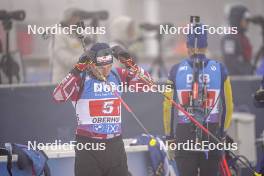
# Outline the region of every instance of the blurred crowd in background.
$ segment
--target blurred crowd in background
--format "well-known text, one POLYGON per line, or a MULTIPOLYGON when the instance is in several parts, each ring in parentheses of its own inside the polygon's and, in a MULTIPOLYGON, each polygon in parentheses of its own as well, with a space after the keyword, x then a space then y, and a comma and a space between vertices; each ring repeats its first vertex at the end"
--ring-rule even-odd
POLYGON ((27 25, 35 25, 43 27, 59 24, 63 27, 76 24, 80 21, 84 21, 85 26, 100 27, 105 27, 105 34, 89 34, 84 42, 87 49, 95 41, 106 42, 113 46, 119 45, 128 50, 140 65, 147 69, 157 81, 164 81, 167 77, 169 67, 187 57, 187 52, 184 34, 176 35, 159 34, 159 24, 172 24, 176 26, 185 26, 189 21, 190 15, 197 15, 201 17, 201 22, 210 26, 236 26, 239 34, 222 35, 216 34, 208 36, 209 44, 207 55, 224 63, 227 67, 230 75, 264 75, 264 2, 260 0, 246 0, 237 2, 226 0, 220 2, 205 0, 198 2, 180 0, 176 1, 170 0, 165 1, 157 0, 121 0, 99 1, 91 0, 87 1, 61 0, 55 2, 51 1, 32 1, 25 2, 14 0, 10 1, 3 0, 0 11, 0 51, 1 55, 0 66, 0 84, 15 83, 57 83, 69 72, 83 52, 83 47, 78 35, 54 34, 29 34, 27 25), (25 10, 19 12, 15 10, 25 10))

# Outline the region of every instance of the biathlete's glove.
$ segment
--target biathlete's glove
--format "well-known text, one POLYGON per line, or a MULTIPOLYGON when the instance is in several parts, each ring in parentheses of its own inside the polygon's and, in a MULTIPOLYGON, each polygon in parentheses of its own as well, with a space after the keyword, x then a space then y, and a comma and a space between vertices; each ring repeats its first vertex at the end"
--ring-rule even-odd
POLYGON ((70 73, 74 74, 72 75, 77 75, 86 70, 90 64, 92 64, 95 59, 96 56, 94 52, 92 51, 88 51, 84 53, 80 56, 80 57, 78 62, 74 65, 74 67, 71 71, 70 73))
POLYGON ((133 59, 130 54, 119 46, 115 46, 113 47, 112 48, 114 57, 118 59, 117 60, 123 64, 126 68, 130 70, 132 66, 133 67, 135 68, 137 67, 133 59))

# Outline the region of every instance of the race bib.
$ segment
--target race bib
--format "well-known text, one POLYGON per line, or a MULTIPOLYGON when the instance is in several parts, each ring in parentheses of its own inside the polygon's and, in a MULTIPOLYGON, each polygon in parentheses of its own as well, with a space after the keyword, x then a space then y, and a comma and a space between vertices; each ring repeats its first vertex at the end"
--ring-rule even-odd
POLYGON ((90 116, 92 117, 105 116, 120 116, 120 100, 118 99, 108 99, 106 100, 90 100, 89 103, 90 116))

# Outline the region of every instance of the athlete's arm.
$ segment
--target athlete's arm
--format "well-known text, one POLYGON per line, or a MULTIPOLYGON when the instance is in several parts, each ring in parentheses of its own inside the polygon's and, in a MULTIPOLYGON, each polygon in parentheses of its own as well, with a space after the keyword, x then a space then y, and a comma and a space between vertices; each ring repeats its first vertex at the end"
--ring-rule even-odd
POLYGON ((134 60, 132 56, 125 50, 121 47, 117 45, 117 46, 112 47, 113 54, 116 59, 122 64, 124 65, 125 69, 118 68, 117 70, 122 82, 127 82, 129 85, 131 81, 133 81, 138 83, 140 82, 143 84, 147 84, 146 81, 142 80, 140 75, 144 75, 148 80, 152 80, 152 79, 148 72, 147 72, 142 68, 137 65, 134 60))
POLYGON ((70 72, 59 84, 55 89, 53 93, 53 99, 57 102, 66 102, 70 97, 72 101, 76 101, 78 98, 79 93, 80 89, 81 79, 81 73, 88 68, 92 56, 88 55, 87 56, 87 53, 82 55, 81 56, 78 62, 70 72))
POLYGON ((144 80, 141 79, 139 75, 144 75, 147 79, 152 80, 152 79, 149 73, 142 68, 138 66, 135 63, 134 68, 136 68, 136 71, 133 71, 129 69, 120 68, 116 68, 117 71, 120 77, 122 82, 124 83, 128 83, 126 84, 129 85, 133 82, 134 83, 142 83, 144 86, 144 84, 148 85, 147 84, 144 80))
POLYGON ((232 117, 233 109, 233 104, 232 89, 230 79, 227 73, 227 71, 222 64, 222 69, 224 74, 223 91, 224 101, 223 108, 224 116, 223 118, 225 119, 224 128, 226 131, 230 126, 231 121, 232 117))
POLYGON ((229 128, 231 122, 233 110, 233 105, 232 90, 231 86, 230 79, 228 76, 224 83, 224 90, 225 102, 226 110, 225 125, 225 129, 229 128))
MULTIPOLYGON (((170 100, 164 97, 163 104, 163 120, 164 132, 166 136, 170 136, 171 134, 172 118, 174 118, 172 112, 174 109, 170 100)), ((166 91, 164 93, 165 96, 171 98, 169 99, 173 99, 174 95, 174 91, 175 79, 176 72, 178 65, 174 65, 170 71, 169 74, 168 79, 166 83, 166 85, 170 85, 171 89, 169 89, 166 91)))
POLYGON ((61 81, 62 82, 58 84, 53 93, 53 99, 57 102, 65 102, 70 98, 73 100, 77 99, 78 92, 80 88, 79 86, 81 81, 81 79, 80 75, 75 75, 71 73, 70 73, 61 81))
MULTIPOLYGON (((171 118, 173 118, 172 115, 172 105, 171 101, 168 100, 168 99, 164 97, 163 104, 163 120, 164 132, 166 136, 170 136, 171 132, 171 118)), ((169 89, 168 90, 164 92, 164 94, 165 96, 171 98, 169 99, 173 99, 174 91, 173 89, 169 89)), ((166 83, 166 85, 170 85, 171 88, 173 87, 173 82, 171 80, 167 80, 166 83)))

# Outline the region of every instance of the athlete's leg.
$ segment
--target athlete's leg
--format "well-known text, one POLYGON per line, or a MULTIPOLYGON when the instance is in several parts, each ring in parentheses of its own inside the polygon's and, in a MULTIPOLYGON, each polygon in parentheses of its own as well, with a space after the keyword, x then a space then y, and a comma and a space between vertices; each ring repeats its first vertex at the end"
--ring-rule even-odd
MULTIPOLYGON (((75 176, 86 176, 90 175, 95 176, 102 176, 103 172, 103 170, 101 167, 97 157, 93 150, 88 150, 82 149, 84 150, 78 150, 76 147, 75 149, 75 168, 74 173, 75 171, 75 176)), ((80 143, 84 144, 90 141, 84 137, 78 137, 77 135, 76 139, 77 143, 80 143)), ((99 155, 98 157, 100 157, 99 155)))
POLYGON ((177 153, 175 158, 177 166, 179 173, 180 176, 197 176, 198 166, 198 161, 197 154, 194 152, 191 153, 193 154, 178 155, 177 153))
POLYGON ((210 155, 209 153, 208 158, 208 160, 205 155, 206 154, 202 154, 200 157, 199 163, 200 169, 200 175, 203 176, 208 176, 206 175, 214 176, 218 176, 219 170, 219 156, 217 155, 210 155))
POLYGON ((105 163, 107 163, 111 166, 110 167, 108 166, 109 169, 106 171, 104 176, 128 176, 128 175, 127 156, 125 151, 124 144, 121 137, 120 139, 116 140, 110 144, 107 144, 106 147, 107 152, 106 153, 106 159, 105 163))

